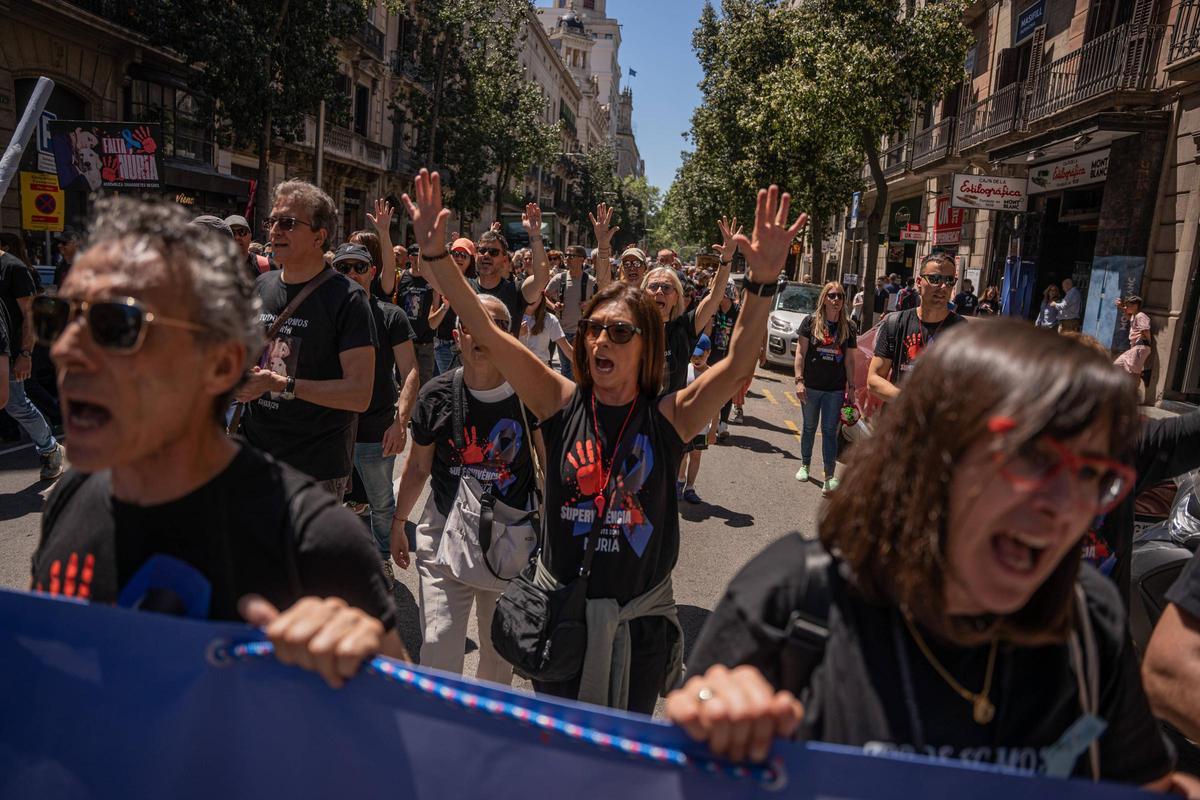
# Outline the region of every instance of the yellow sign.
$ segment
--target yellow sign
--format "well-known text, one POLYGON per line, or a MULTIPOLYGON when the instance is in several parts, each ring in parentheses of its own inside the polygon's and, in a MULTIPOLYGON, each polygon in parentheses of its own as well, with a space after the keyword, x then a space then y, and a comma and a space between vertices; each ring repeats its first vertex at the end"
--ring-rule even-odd
POLYGON ((29 231, 63 231, 65 214, 65 197, 55 174, 39 172, 23 172, 20 175, 22 218, 22 228, 29 231))

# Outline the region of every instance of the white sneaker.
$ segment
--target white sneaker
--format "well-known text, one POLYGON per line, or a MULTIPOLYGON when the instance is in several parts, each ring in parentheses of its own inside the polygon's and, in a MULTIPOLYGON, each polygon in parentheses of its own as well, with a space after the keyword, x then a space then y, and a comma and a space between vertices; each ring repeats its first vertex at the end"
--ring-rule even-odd
POLYGON ((718 425, 717 438, 723 440, 728 437, 728 427, 727 423, 722 421, 718 425))

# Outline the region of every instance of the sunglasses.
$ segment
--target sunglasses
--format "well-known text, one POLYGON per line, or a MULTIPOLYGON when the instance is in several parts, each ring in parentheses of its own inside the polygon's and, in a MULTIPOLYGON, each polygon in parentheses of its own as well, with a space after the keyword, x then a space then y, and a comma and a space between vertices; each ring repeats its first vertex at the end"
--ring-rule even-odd
POLYGON ((499 248, 491 247, 478 247, 477 252, 482 255, 486 255, 494 257, 501 255, 503 251, 499 248))
POLYGON ((674 286, 668 282, 655 282, 647 285, 647 291, 651 294, 656 294, 660 292, 667 294, 674 293, 674 286))
POLYGON ((450 255, 454 258, 470 258, 470 252, 463 250, 453 250, 450 255))
POLYGON ((266 231, 271 231, 274 227, 278 226, 281 231, 291 231, 299 224, 306 226, 311 229, 316 230, 311 222, 300 220, 294 217, 268 217, 263 224, 266 231))
POLYGON ((139 350, 144 341, 148 325, 155 324, 201 332, 205 327, 192 322, 159 316, 149 311, 136 299, 129 297, 117 297, 91 302, 44 295, 33 299, 32 315, 35 332, 39 343, 48 348, 61 336, 70 323, 82 315, 86 320, 91 337, 99 347, 115 353, 132 354, 139 350))
POLYGON ((586 339, 598 339, 602 332, 607 331, 609 339, 616 344, 624 344, 630 342, 635 335, 642 332, 640 328, 628 322, 616 322, 607 324, 589 319, 581 319, 579 325, 586 339))
POLYGON ((249 228, 238 226, 232 227, 233 234, 238 237, 251 235, 249 228))
POLYGON ((826 295, 827 300, 832 300, 837 301, 844 300, 844 295, 840 293, 834 293, 832 292, 826 295))
POLYGON ((932 286, 944 286, 951 287, 957 280, 956 275, 929 274, 923 274, 919 276, 932 286))
MULTIPOLYGON (((1055 438, 1047 435, 1027 443, 1015 453, 996 453, 996 459, 1000 466, 1000 474, 1013 488, 1023 492, 1034 492, 1044 487, 1064 470, 1068 470, 1078 484, 1087 487, 1088 498, 1094 505, 1098 516, 1113 510, 1131 490, 1137 476, 1132 467, 1108 458, 1078 455, 1055 438)), ((1003 433, 1015 427, 1015 422, 1005 417, 996 417, 989 421, 989 431, 1003 433)))
POLYGON ((346 262, 336 263, 332 266, 339 272, 344 275, 348 274, 351 270, 360 275, 367 274, 371 268, 371 264, 360 261, 354 261, 352 262, 346 262))

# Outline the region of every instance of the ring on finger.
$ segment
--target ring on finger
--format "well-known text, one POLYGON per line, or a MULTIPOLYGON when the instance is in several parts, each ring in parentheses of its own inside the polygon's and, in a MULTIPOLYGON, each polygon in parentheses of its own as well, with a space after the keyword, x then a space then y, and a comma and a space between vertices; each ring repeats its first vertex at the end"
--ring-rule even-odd
POLYGON ((715 696, 715 693, 711 687, 706 686, 699 689, 697 693, 697 700, 702 703, 709 701, 715 696))

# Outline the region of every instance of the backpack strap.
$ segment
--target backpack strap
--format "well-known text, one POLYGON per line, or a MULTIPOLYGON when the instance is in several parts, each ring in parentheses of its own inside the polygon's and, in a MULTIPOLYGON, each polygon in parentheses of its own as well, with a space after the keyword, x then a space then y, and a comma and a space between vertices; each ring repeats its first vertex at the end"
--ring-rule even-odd
POLYGON ((453 440, 456 448, 461 453, 465 448, 465 416, 466 394, 463 372, 461 365, 455 370, 452 380, 452 430, 453 440))
POLYGON ((780 655, 780 686, 805 687, 809 685, 812 675, 823 660, 829 636, 829 622, 832 589, 831 574, 835 569, 834 560, 819 541, 805 541, 803 549, 803 587, 798 598, 799 604, 792 612, 783 633, 780 655))

